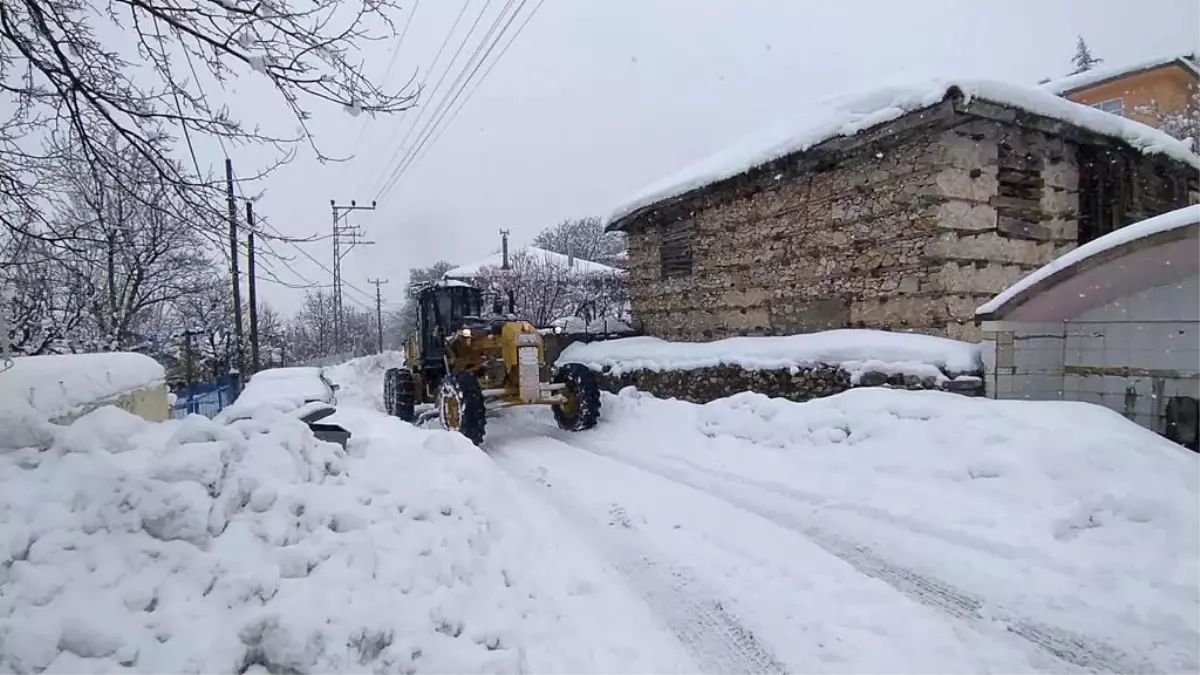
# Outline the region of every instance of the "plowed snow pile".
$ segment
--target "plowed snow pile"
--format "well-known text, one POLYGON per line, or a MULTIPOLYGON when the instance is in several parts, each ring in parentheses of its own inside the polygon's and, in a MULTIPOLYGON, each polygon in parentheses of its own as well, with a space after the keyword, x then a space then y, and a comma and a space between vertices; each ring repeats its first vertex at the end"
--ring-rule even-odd
POLYGON ((57 431, 52 446, 0 453, 0 672, 371 672, 495 672, 688 669, 686 658, 650 639, 644 653, 637 634, 651 626, 619 598, 588 597, 605 583, 604 571, 574 558, 574 545, 534 531, 541 515, 529 512, 486 456, 457 435, 419 430, 385 417, 357 426, 348 451, 316 440, 305 425, 287 416, 241 420, 228 427, 197 416, 155 425, 107 406, 57 431))

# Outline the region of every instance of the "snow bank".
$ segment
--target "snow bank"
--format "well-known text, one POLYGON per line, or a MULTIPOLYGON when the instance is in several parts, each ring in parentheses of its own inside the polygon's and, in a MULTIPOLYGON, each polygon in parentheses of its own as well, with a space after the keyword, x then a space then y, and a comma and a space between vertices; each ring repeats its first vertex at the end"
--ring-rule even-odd
POLYGON ((356 358, 342 364, 325 368, 323 372, 327 380, 340 387, 336 395, 338 406, 349 405, 383 412, 382 398, 384 373, 388 368, 404 366, 404 353, 400 351, 388 351, 381 354, 356 358))
MULTIPOLYGON (((76 413, 89 406, 112 400, 134 391, 162 385, 165 380, 165 369, 150 357, 140 354, 119 352, 88 354, 14 357, 11 369, 0 372, 0 409, 9 408, 22 401, 44 418, 55 419, 76 413)), ((13 414, 13 410, 7 413, 0 410, 0 415, 13 414)))
POLYGON ((986 315, 997 311, 1008 302, 1029 288, 1063 270, 1081 263, 1100 254, 1120 246, 1164 232, 1200 224, 1200 205, 1192 205, 1135 223, 1112 232, 1069 251, 1063 255, 1029 274, 991 300, 976 309, 976 315, 986 315))
POLYGON ((928 335, 857 329, 844 329, 789 336, 763 337, 740 337, 705 343, 673 343, 650 337, 638 337, 588 343, 574 343, 562 352, 556 363, 580 362, 595 370, 608 369, 615 374, 639 370, 687 370, 734 364, 748 370, 811 368, 820 365, 836 366, 850 372, 854 382, 865 372, 913 375, 945 380, 947 373, 977 373, 982 367, 978 345, 928 335))
POLYGON ((978 98, 1067 122, 1106 136, 1118 139, 1145 153, 1164 155, 1200 169, 1200 160, 1184 143, 1146 125, 1072 102, 1040 89, 998 81, 971 79, 938 79, 933 81, 887 86, 832 97, 804 111, 801 117, 771 126, 726 149, 649 186, 614 209, 605 223, 611 225, 648 206, 741 174, 781 157, 806 150, 834 137, 849 136, 939 103, 953 90, 961 91, 966 99, 978 98))
POLYGON ((334 392, 321 378, 322 369, 317 367, 290 367, 263 370, 253 375, 235 401, 216 416, 217 421, 227 423, 234 420, 291 413, 307 403, 315 401, 334 403, 334 392))
POLYGON ((603 450, 758 506, 765 513, 788 513, 820 529, 867 544, 880 554, 1038 621, 1129 644, 1131 640, 1153 653, 1164 672, 1194 672, 1200 643, 1200 457, 1098 405, 1068 402, 998 401, 940 393, 863 388, 801 404, 745 393, 703 405, 655 399, 630 389, 604 399, 603 450))

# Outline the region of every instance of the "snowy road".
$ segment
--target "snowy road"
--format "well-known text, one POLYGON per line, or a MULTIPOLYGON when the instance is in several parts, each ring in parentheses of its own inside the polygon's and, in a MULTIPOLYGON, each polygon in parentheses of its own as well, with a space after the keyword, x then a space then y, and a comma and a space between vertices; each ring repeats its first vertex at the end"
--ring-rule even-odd
MULTIPOLYGON (((982 434, 982 446, 958 472, 947 464, 919 469, 924 458, 913 452, 908 468, 886 454, 911 450, 873 413, 864 427, 818 408, 766 412, 758 402, 735 401, 723 409, 631 396, 605 397, 606 419, 598 429, 577 435, 559 431, 547 410, 517 408, 491 419, 484 450, 507 480, 527 524, 535 526, 529 546, 571 550, 570 564, 587 570, 589 603, 604 598, 608 607, 594 611, 613 645, 636 634, 637 646, 622 656, 610 645, 605 667, 615 670, 673 669, 721 672, 1174 672, 1195 670, 1198 656, 1192 557, 1162 561, 1161 551, 1133 552, 1127 529, 1165 528, 1177 535, 1193 522, 1163 501, 1102 500, 1104 507, 1064 500, 1060 485, 1030 487, 1036 476, 1015 469, 1012 445, 1021 446, 1047 429, 1018 415, 998 422, 1008 430, 982 434), (884 457, 825 457, 832 464, 796 466, 796 428, 845 454, 849 436, 860 440, 856 453, 888 437, 884 457), (1022 510, 1003 491, 1016 487, 1022 510), (755 421, 739 419, 749 409, 755 421), (797 469, 821 474, 801 477, 797 469)), ((903 408, 887 412, 903 425, 913 423, 911 443, 942 446, 958 429, 921 430, 939 416, 922 408, 930 398, 908 397, 903 408)), ((1044 472, 1070 489, 1089 491, 1100 485, 1095 476, 1065 476, 1053 462, 1044 472)), ((1140 478, 1137 468, 1102 457, 1098 471, 1140 478)), ((1121 427, 1109 443, 1143 444, 1154 439, 1121 427)), ((1078 451, 1095 452, 1085 434, 1078 451)), ((1166 472, 1179 470, 1167 456, 1166 472)), ((374 408, 369 395, 357 403, 374 408)), ((1159 539, 1158 531, 1135 535, 1159 539)))
POLYGON ((890 562, 863 546, 790 515, 807 507, 770 509, 736 475, 705 481, 646 461, 596 438, 561 433, 541 418, 510 414, 493 434, 487 450, 503 468, 543 493, 542 498, 588 536, 589 541, 655 608, 670 630, 680 637, 704 672, 873 671, 912 672, 996 672, 1055 671, 1142 672, 1148 666, 1124 661, 1117 649, 1024 620, 986 621, 983 601, 890 562))

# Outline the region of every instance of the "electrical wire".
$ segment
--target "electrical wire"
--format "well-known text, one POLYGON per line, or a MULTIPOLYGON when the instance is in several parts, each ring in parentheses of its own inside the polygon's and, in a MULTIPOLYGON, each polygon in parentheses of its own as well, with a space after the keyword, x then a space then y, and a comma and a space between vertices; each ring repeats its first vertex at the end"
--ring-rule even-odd
POLYGON ((492 41, 484 51, 484 44, 495 30, 514 0, 509 0, 505 7, 497 17, 487 34, 477 47, 475 52, 454 83, 462 82, 451 98, 447 91, 448 104, 440 105, 437 112, 418 136, 418 140, 407 155, 405 160, 390 177, 384 189, 380 193, 380 197, 393 189, 403 175, 412 164, 415 157, 426 145, 452 106, 456 103, 479 69, 511 25, 527 0, 522 0, 492 41), (475 58, 482 51, 483 55, 475 62, 475 58), (474 61, 474 68, 470 66, 474 61), (470 67, 470 74, 466 74, 470 67))
MULTIPOLYGON (((437 94, 449 73, 485 14, 492 0, 485 0, 485 3, 476 16, 472 24, 442 73, 430 94, 431 99, 437 94)), ((393 163, 399 158, 414 130, 416 129, 428 108, 419 108, 417 114, 400 143, 395 149, 385 166, 383 171, 379 172, 380 176, 389 175, 393 163)), ((382 184, 377 181, 376 187, 382 184)), ((381 192, 377 193, 376 201, 381 192)))
POLYGON ((539 0, 509 40, 474 85, 463 101, 454 111, 447 122, 438 130, 436 135, 422 153, 412 163, 418 163, 440 139, 445 130, 451 126, 459 114, 482 84, 496 65, 503 57, 544 3, 546 0, 539 0))
MULTIPOLYGON (((464 0, 463 4, 450 29, 446 34, 434 58, 429 67, 428 72, 431 73, 435 70, 440 59, 454 32, 461 21, 471 0, 464 0)), ((401 123, 391 127, 391 131, 387 138, 381 146, 385 148, 390 146, 400 128, 404 126, 404 121, 414 120, 421 115, 424 109, 418 109, 418 111, 412 115, 406 115, 401 123)), ((419 86, 418 92, 423 89, 425 84, 423 79, 419 86)), ((374 172, 377 174, 383 172, 374 172)))

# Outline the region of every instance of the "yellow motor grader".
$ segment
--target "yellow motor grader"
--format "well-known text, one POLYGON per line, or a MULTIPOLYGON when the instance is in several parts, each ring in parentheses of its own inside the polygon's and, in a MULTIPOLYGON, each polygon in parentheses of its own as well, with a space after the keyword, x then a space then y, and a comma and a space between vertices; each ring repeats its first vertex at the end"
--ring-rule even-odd
POLYGON ((478 288, 462 281, 444 280, 425 285, 417 294, 417 330, 406 342, 405 367, 387 369, 384 380, 384 403, 387 414, 418 424, 436 416, 446 429, 459 432, 478 445, 484 441, 487 412, 501 408, 524 405, 550 405, 560 429, 580 431, 595 427, 600 413, 599 383, 594 373, 581 364, 567 364, 551 372, 546 365, 543 338, 533 324, 513 317, 511 299, 506 317, 500 302, 493 303, 492 318, 483 318, 483 292, 478 288))

